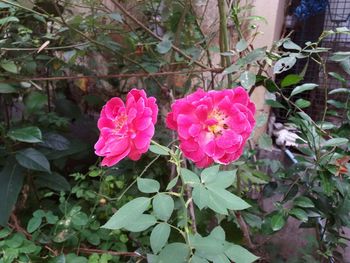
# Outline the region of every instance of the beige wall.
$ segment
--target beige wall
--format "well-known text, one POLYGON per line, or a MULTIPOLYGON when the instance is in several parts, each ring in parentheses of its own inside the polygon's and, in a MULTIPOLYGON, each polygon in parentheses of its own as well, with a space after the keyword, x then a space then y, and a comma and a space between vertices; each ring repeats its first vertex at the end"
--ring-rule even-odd
MULTIPOLYGON (((254 0, 253 3, 255 7, 252 15, 264 17, 267 20, 267 24, 263 21, 259 21, 256 23, 258 27, 259 34, 254 41, 253 44, 255 48, 263 47, 267 46, 270 49, 274 41, 280 39, 284 22, 285 10, 285 5, 287 1, 283 0, 254 0)), ((257 111, 256 118, 261 114, 269 114, 271 108, 265 104, 265 93, 266 91, 264 87, 259 87, 253 92, 252 99, 256 105, 257 111)), ((267 124, 266 126, 256 129, 254 137, 254 141, 257 141, 259 137, 266 130, 267 124)))

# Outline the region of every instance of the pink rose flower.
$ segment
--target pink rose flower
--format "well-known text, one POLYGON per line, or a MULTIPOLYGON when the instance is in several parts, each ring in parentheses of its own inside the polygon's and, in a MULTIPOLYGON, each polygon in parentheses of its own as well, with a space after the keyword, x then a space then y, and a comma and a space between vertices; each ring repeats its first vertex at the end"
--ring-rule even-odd
POLYGON ((138 160, 149 148, 151 139, 154 134, 154 125, 157 120, 158 108, 156 104, 156 100, 153 96, 148 98, 144 90, 133 89, 127 94, 126 105, 121 99, 117 97, 111 99, 103 106, 98 123, 98 127, 100 131, 100 136, 95 146, 95 153, 99 156, 103 156, 102 165, 109 166, 114 165, 124 158, 128 157, 133 160, 138 160))
POLYGON ((246 91, 241 86, 234 89, 216 90, 206 92, 200 89, 184 98, 175 101, 171 106, 172 110, 167 116, 166 123, 169 128, 177 131, 180 142, 180 147, 185 157, 193 161, 198 167, 202 168, 207 167, 214 162, 222 164, 228 164, 238 159, 243 151, 245 143, 249 137, 255 125, 254 115, 255 111, 255 106, 251 101, 246 91))

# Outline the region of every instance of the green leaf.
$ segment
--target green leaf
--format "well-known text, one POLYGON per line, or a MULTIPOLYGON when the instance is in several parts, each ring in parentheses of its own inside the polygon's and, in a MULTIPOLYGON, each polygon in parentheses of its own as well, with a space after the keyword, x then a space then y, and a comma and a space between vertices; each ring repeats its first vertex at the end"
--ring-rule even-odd
POLYGON ((147 229, 153 225, 157 222, 156 218, 152 215, 144 214, 142 214, 138 216, 135 219, 130 221, 124 228, 132 232, 139 232, 143 231, 147 229))
POLYGON ((123 18, 120 13, 115 13, 117 12, 108 14, 109 17, 114 20, 121 23, 123 22, 123 18))
POLYGON ((0 94, 3 93, 3 94, 6 93, 16 93, 17 91, 17 89, 13 86, 9 84, 5 83, 0 83, 0 94))
POLYGON ((24 167, 31 170, 41 171, 51 173, 50 166, 50 164, 46 157, 40 152, 38 151, 33 148, 28 148, 17 152, 15 156, 19 164, 24 167))
POLYGON ((345 145, 347 144, 349 140, 345 138, 333 138, 328 140, 321 145, 324 147, 332 147, 345 145))
POLYGON ((194 186, 192 193, 192 197, 194 202, 198 207, 201 211, 204 207, 208 206, 208 200, 209 202, 208 195, 208 190, 201 184, 194 186))
POLYGON ((22 188, 24 176, 23 175, 23 171, 22 167, 17 164, 14 159, 6 159, 6 163, 0 173, 0 225, 4 227, 7 226, 8 220, 13 208, 16 203, 18 195, 22 188))
POLYGON ((14 22, 18 22, 20 21, 17 17, 13 16, 9 16, 5 17, 1 19, 0 20, 0 24, 1 26, 7 23, 14 22))
POLYGON ((70 141, 66 139, 66 138, 59 134, 51 132, 47 133, 46 132, 43 136, 43 142, 39 144, 41 146, 55 150, 60 151, 68 150, 70 146, 70 141))
POLYGON ((80 211, 77 212, 73 214, 72 213, 71 219, 72 223, 77 226, 84 226, 88 223, 89 219, 87 215, 84 213, 80 211))
POLYGON ((163 38, 161 42, 158 44, 156 48, 159 53, 161 54, 165 54, 170 51, 170 50, 172 46, 172 42, 170 40, 170 36, 166 34, 163 38))
POLYGON ((256 80, 256 75, 253 73, 249 71, 246 71, 242 73, 239 78, 241 84, 245 89, 249 89, 255 84, 256 80))
POLYGON ((340 64, 343 70, 349 75, 350 75, 350 58, 347 59, 342 61, 340 61, 340 64))
POLYGON ((264 102, 266 102, 266 104, 274 108, 280 108, 285 109, 285 107, 279 102, 275 100, 269 99, 268 99, 264 102))
POLYGON ((311 102, 307 100, 305 100, 301 98, 297 100, 296 100, 295 104, 300 108, 306 108, 310 106, 311 104, 311 102))
POLYGON ((210 262, 205 259, 196 255, 193 255, 190 260, 190 263, 208 263, 210 262))
POLYGON ((308 220, 308 214, 302 209, 298 208, 294 208, 288 212, 290 213, 288 214, 295 216, 295 217, 303 222, 307 222, 308 220))
POLYGON ((196 235, 190 240, 191 246, 192 246, 196 249, 196 253, 207 258, 209 256, 213 256, 218 255, 224 252, 224 241, 220 242, 221 240, 216 239, 209 236, 207 237, 201 237, 200 235, 196 235))
POLYGON ((187 263, 190 251, 188 246, 186 244, 182 243, 171 243, 164 247, 164 249, 160 252, 158 260, 158 263, 187 263))
POLYGON ((285 219, 283 214, 282 213, 278 213, 273 216, 272 215, 271 222, 271 226, 273 231, 277 231, 281 229, 282 229, 285 224, 285 219))
POLYGON ((37 127, 29 126, 31 127, 26 127, 22 128, 12 129, 8 132, 8 136, 12 139, 16 141, 31 143, 37 143, 42 141, 42 137, 41 130, 37 127))
POLYGON ((295 96, 293 95, 299 94, 305 91, 309 91, 312 90, 318 86, 317 84, 311 83, 307 83, 302 85, 301 85, 294 88, 290 96, 295 96))
POLYGON ((287 40, 283 42, 283 46, 285 49, 292 50, 296 50, 301 51, 301 47, 293 42, 289 39, 287 39, 287 40))
POLYGON ((154 212, 157 217, 158 218, 162 220, 166 221, 170 218, 172 213, 174 209, 174 201, 172 197, 168 195, 162 193, 158 193, 154 198, 152 203, 154 212))
POLYGON ((221 165, 215 165, 210 167, 209 167, 205 169, 201 172, 201 178, 203 183, 208 183, 215 180, 217 178, 220 166, 221 165))
POLYGON ((313 204, 312 200, 307 197, 301 196, 300 196, 294 199, 294 205, 305 208, 311 208, 315 207, 314 202, 313 204))
POLYGON ((189 170, 185 168, 181 168, 181 174, 185 184, 193 185, 198 184, 200 183, 200 179, 199 179, 198 175, 189 170))
POLYGON ((249 204, 239 197, 235 195, 224 189, 212 186, 213 185, 208 185, 206 186, 211 195, 209 196, 213 196, 217 201, 222 203, 223 206, 228 209, 233 210, 242 210, 251 207, 249 204))
POLYGON ((297 61, 295 57, 291 56, 292 57, 285 57, 278 60, 274 66, 273 74, 279 74, 292 68, 296 62, 297 61))
POLYGON ((350 52, 347 52, 342 51, 338 52, 335 52, 329 59, 332 61, 340 62, 345 60, 349 58, 350 58, 350 52))
POLYGON ((46 105, 47 101, 47 95, 37 91, 34 91, 30 93, 25 99, 26 110, 30 113, 41 109, 46 105))
POLYGON ((33 217, 28 221, 27 230, 30 233, 32 233, 39 228, 42 222, 42 218, 40 217, 33 217))
POLYGON ((57 191, 70 191, 71 189, 70 185, 66 178, 56 172, 52 172, 51 174, 40 174, 35 177, 35 185, 40 188, 44 187, 57 191))
POLYGON ((236 45, 236 50, 239 52, 243 51, 248 47, 248 43, 243 39, 240 39, 238 43, 236 45))
POLYGON ((209 236, 209 237, 214 238, 221 241, 225 241, 225 235, 226 237, 224 229, 220 226, 218 226, 214 228, 211 232, 209 236))
POLYGON ((295 74, 290 74, 285 77, 284 78, 281 82, 281 87, 283 88, 291 86, 297 84, 302 80, 303 80, 303 77, 295 74))
POLYGON ((169 225, 165 223, 159 223, 152 231, 150 237, 150 244, 153 252, 156 254, 164 247, 168 240, 170 233, 171 230, 169 225))
POLYGON ((221 255, 217 255, 213 257, 212 258, 212 262, 215 263, 231 263, 231 262, 225 254, 219 254, 221 255))
POLYGON ((348 83, 347 82, 347 81, 344 77, 339 74, 335 72, 329 72, 328 74, 337 80, 344 84, 348 83))
POLYGON ((236 263, 250 263, 255 261, 259 259, 259 257, 257 257, 246 249, 238 245, 230 244, 229 248, 225 251, 225 253, 228 258, 236 263))
POLYGON ((236 72, 240 70, 240 66, 236 64, 233 64, 231 65, 225 69, 222 73, 224 75, 230 74, 234 72, 236 72))
POLYGON ((237 170, 233 170, 231 171, 221 171, 219 172, 217 177, 215 180, 210 182, 206 184, 208 186, 222 188, 224 189, 227 188, 233 184, 236 179, 236 176, 237 170))
POLYGON ((18 73, 18 69, 16 64, 13 61, 3 60, 0 63, 0 65, 5 71, 16 74, 18 73))
POLYGON ((149 198, 142 197, 138 197, 129 202, 123 206, 108 220, 106 224, 103 225, 102 228, 111 229, 120 229, 124 227, 136 219, 141 215, 148 209, 151 199, 149 198))
POLYGON ((245 66, 249 64, 251 64, 257 61, 265 58, 266 54, 266 47, 262 47, 264 48, 257 48, 253 50, 244 57, 239 59, 237 62, 237 64, 241 66, 245 66))
POLYGON ((159 191, 160 187, 160 183, 157 181, 153 179, 143 178, 137 178, 137 186, 140 191, 144 193, 154 193, 159 191))
POLYGON ((258 143, 259 147, 259 148, 270 151, 272 150, 272 145, 273 143, 271 138, 268 134, 264 133, 259 137, 258 143))
POLYGON ((176 176, 176 177, 172 179, 169 183, 166 188, 166 190, 170 190, 171 189, 176 185, 178 180, 178 176, 176 176))
POLYGON ((151 145, 149 149, 152 152, 159 155, 169 155, 170 149, 164 146, 161 147, 157 145, 151 145))

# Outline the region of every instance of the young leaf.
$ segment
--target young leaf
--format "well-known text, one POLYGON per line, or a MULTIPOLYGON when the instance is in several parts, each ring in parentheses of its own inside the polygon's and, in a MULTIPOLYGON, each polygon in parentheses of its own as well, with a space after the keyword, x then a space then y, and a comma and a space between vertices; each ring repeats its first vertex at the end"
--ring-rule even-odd
POLYGON ((269 99, 268 99, 264 102, 266 102, 266 104, 274 108, 280 108, 285 109, 285 107, 279 102, 275 100, 269 99))
POLYGON ((277 231, 281 229, 282 229, 285 224, 285 219, 283 214, 282 213, 278 213, 274 215, 271 219, 271 226, 273 231, 277 231))
POLYGON ((31 170, 41 171, 51 173, 50 166, 50 164, 46 157, 40 152, 38 151, 33 148, 28 148, 17 152, 15 156, 19 164, 24 167, 31 170))
POLYGON ((134 199, 123 206, 107 221, 107 223, 102 226, 102 228, 111 229, 120 229, 126 226, 132 221, 133 221, 138 218, 141 214, 148 209, 150 202, 151 198, 139 197, 135 199, 134 199))
POLYGON ((137 178, 137 186, 140 191, 144 193, 154 193, 159 191, 160 187, 160 183, 157 181, 153 179, 143 178, 137 178))
POLYGON ((307 222, 308 220, 308 215, 303 209, 297 208, 293 208, 290 212, 289 210, 289 214, 295 216, 295 217, 303 222, 307 222))
POLYGON ((169 225, 165 223, 159 223, 152 231, 150 237, 150 244, 153 252, 156 254, 164 247, 168 240, 170 233, 171 230, 169 225))
POLYGON ((1 199, 0 206, 0 226, 6 227, 10 215, 12 211, 13 207, 16 203, 18 195, 21 191, 24 177, 22 167, 16 163, 16 161, 12 159, 7 159, 5 165, 0 173, 0 201, 1 199))
POLYGON ((314 202, 313 204, 312 200, 307 197, 301 196, 300 196, 294 199, 294 205, 305 208, 311 208, 315 207, 314 202))
POLYGON ((300 108, 306 108, 310 106, 311 104, 311 102, 307 100, 305 100, 301 98, 299 99, 294 103, 300 108))
POLYGON ((42 222, 42 218, 40 217, 33 217, 28 221, 27 230, 30 233, 32 233, 39 228, 42 222))
POLYGON ((30 143, 37 143, 42 141, 42 137, 41 130, 37 127, 29 126, 31 127, 12 129, 8 132, 8 136, 12 139, 16 141, 18 141, 30 143))
POLYGON ((139 232, 143 231, 147 229, 153 225, 157 222, 156 218, 152 215, 144 214, 142 214, 138 216, 133 220, 131 220, 128 224, 124 226, 125 229, 132 232, 139 232))
POLYGON ((291 86, 299 83, 303 78, 302 76, 294 74, 290 74, 286 76, 281 82, 281 87, 283 88, 291 86))
POLYGON ((199 184, 200 182, 198 175, 189 170, 185 168, 181 168, 181 174, 184 180, 184 183, 187 184, 192 185, 199 184))
POLYGON ((301 93, 305 91, 309 91, 312 90, 318 86, 317 84, 311 83, 307 83, 302 85, 301 85, 294 88, 290 96, 293 96, 297 94, 301 93))
POLYGON ((174 209, 174 202, 171 196, 161 193, 155 196, 152 203, 154 212, 157 217, 158 218, 162 220, 166 221, 170 218, 172 213, 174 209))

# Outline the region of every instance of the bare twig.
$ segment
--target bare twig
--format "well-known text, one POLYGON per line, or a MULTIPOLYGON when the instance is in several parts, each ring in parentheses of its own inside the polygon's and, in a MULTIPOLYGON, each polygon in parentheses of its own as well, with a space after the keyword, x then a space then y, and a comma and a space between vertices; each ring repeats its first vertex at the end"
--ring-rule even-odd
POLYGON ((19 79, 13 79, 6 81, 2 81, 5 82, 12 82, 33 81, 56 80, 70 80, 86 78, 90 79, 94 79, 98 78, 103 79, 124 78, 137 77, 152 77, 159 76, 176 75, 189 74, 207 72, 221 73, 223 70, 223 68, 206 68, 208 69, 203 69, 184 71, 168 71, 164 72, 146 73, 147 72, 141 73, 130 73, 120 74, 98 75, 86 75, 72 76, 38 77, 27 77, 19 79))

